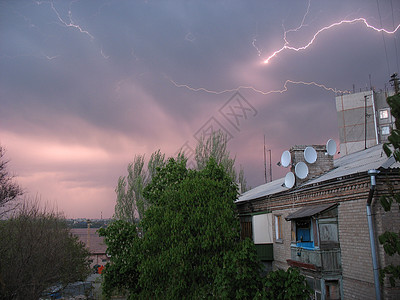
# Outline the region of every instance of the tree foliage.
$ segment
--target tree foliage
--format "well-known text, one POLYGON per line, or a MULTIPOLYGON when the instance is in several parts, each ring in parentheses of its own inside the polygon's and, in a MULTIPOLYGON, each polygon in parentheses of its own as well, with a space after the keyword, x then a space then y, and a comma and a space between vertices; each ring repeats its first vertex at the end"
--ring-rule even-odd
POLYGON ((186 160, 181 156, 176 159, 169 159, 165 167, 159 170, 144 190, 144 195, 151 204, 146 211, 140 225, 144 235, 138 239, 136 230, 126 224, 118 223, 116 233, 104 231, 107 245, 113 249, 113 244, 127 234, 135 237, 130 239, 134 244, 124 244, 118 248, 118 254, 111 257, 111 265, 106 266, 105 279, 107 287, 107 276, 112 279, 121 272, 115 261, 124 261, 128 267, 125 281, 133 280, 129 286, 123 286, 117 282, 115 286, 121 286, 129 290, 131 298, 177 299, 186 298, 252 298, 260 287, 261 282, 259 276, 260 266, 258 262, 254 246, 251 242, 240 242, 239 237, 239 224, 234 202, 237 196, 237 187, 222 166, 218 165, 212 157, 202 170, 187 170, 186 160))
POLYGON ((282 300, 290 300, 294 299, 299 300, 306 300, 310 299, 311 290, 306 283, 305 277, 301 275, 298 269, 292 268, 288 268, 287 272, 283 270, 278 270, 268 273, 267 277, 265 278, 264 287, 262 291, 258 293, 257 298, 261 299, 282 300))
POLYGON ((106 228, 100 228, 99 231, 100 236, 104 236, 107 247, 107 252, 111 257, 111 263, 108 263, 102 273, 103 279, 102 290, 106 298, 110 298, 115 293, 124 293, 128 291, 136 292, 138 280, 138 272, 137 268, 138 264, 137 256, 137 248, 140 241, 136 229, 136 225, 126 221, 120 220, 116 220, 106 228))
POLYGON ((5 152, 4 148, 0 146, 0 217, 1 217, 14 207, 9 205, 16 199, 23 194, 22 188, 14 181, 14 177, 10 174, 7 168, 7 165, 9 161, 5 159, 5 152))
POLYGON ((156 174, 158 169, 164 166, 165 162, 165 155, 158 150, 152 154, 147 166, 147 171, 145 168, 145 159, 144 155, 136 155, 133 162, 129 164, 127 168, 128 174, 127 176, 122 176, 118 179, 118 183, 116 188, 117 200, 115 208, 115 218, 117 219, 124 220, 128 222, 135 223, 137 219, 141 219, 148 206, 147 200, 143 195, 143 191, 146 186, 156 174))
MULTIPOLYGON (((396 128, 391 130, 391 134, 388 138, 388 142, 383 145, 383 148, 387 156, 393 155, 396 161, 400 163, 400 94, 397 94, 386 99, 391 109, 391 113, 395 119, 395 124, 396 128)), ((387 231, 379 236, 379 241, 383 246, 386 253, 391 256, 396 255, 400 255, 400 232, 393 232, 387 231)), ((390 285, 395 286, 396 280, 400 280, 400 265, 389 264, 380 270, 380 278, 382 282, 385 277, 388 276, 390 285)), ((400 194, 394 192, 392 186, 389 185, 390 195, 382 195, 380 198, 380 202, 385 211, 389 211, 392 209, 392 205, 396 202, 400 209, 400 194)))
POLYGON ((195 158, 197 165, 197 170, 202 170, 206 165, 208 161, 212 156, 216 163, 222 166, 227 174, 231 177, 233 181, 238 183, 242 192, 248 191, 247 182, 244 176, 244 169, 240 166, 239 174, 235 168, 235 162, 236 158, 231 158, 230 153, 227 148, 228 140, 228 135, 220 131, 213 131, 212 134, 207 137, 203 135, 200 139, 195 151, 195 158))
POLYGON ((8 219, 0 222, 0 299, 38 299, 46 289, 57 284, 65 284, 85 279, 90 272, 88 262, 88 252, 83 244, 79 242, 77 237, 71 235, 65 221, 59 214, 40 210, 37 205, 24 205, 15 215, 8 219))

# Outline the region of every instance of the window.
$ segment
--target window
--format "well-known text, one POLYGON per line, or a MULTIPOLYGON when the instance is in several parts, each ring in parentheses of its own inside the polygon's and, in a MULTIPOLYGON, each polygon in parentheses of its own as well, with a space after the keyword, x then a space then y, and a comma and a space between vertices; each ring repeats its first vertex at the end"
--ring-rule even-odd
POLYGON ((337 280, 326 280, 325 283, 325 290, 326 298, 324 299, 331 300, 340 300, 340 288, 339 281, 337 280))
POLYGON ((326 248, 338 246, 339 242, 338 233, 338 223, 336 218, 322 218, 320 219, 319 220, 319 234, 321 245, 321 247, 326 248))
POLYGON ((276 235, 275 236, 276 240, 281 240, 283 239, 282 224, 282 216, 280 215, 276 215, 275 218, 275 231, 276 235))
POLYGON ((241 239, 243 240, 247 238, 253 239, 252 228, 252 218, 251 216, 249 217, 242 217, 240 221, 241 229, 241 239))
POLYGON ((389 126, 382 126, 381 129, 382 135, 388 135, 390 134, 390 130, 389 126))
POLYGON ((292 243, 295 243, 297 247, 312 248, 312 249, 316 246, 314 243, 314 234, 313 225, 315 226, 314 222, 309 218, 301 218, 303 219, 298 219, 292 220, 292 243))
POLYGON ((389 117, 389 113, 387 109, 383 109, 385 110, 381 110, 380 109, 379 114, 380 119, 387 119, 389 117))
POLYGON ((311 220, 309 219, 304 219, 302 220, 300 219, 296 221, 296 240, 299 242, 308 242, 312 241, 311 236, 311 220))
POLYGON ((323 204, 325 205, 306 206, 287 216, 286 220, 291 222, 291 240, 292 246, 307 248, 311 250, 316 248, 325 249, 335 248, 339 247, 338 232, 338 222, 337 217, 338 215, 337 204, 323 204))

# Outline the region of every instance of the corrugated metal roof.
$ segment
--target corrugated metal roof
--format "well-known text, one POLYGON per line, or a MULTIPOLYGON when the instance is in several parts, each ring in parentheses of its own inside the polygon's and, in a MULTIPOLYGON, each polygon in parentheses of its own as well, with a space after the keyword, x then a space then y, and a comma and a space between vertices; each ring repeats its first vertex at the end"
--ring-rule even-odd
POLYGON ((320 213, 337 205, 338 204, 327 204, 323 205, 319 205, 309 206, 304 207, 289 215, 285 218, 288 221, 293 219, 297 219, 301 218, 310 217, 320 213))
MULTIPOLYGON (((357 152, 350 154, 334 160, 334 168, 326 173, 316 178, 310 180, 301 185, 301 187, 330 180, 332 179, 359 173, 366 172, 371 169, 388 168, 400 168, 400 164, 393 159, 387 157, 382 148, 382 145, 376 145, 376 146, 357 152)), ((290 190, 284 186, 284 178, 281 178, 259 186, 241 195, 236 202, 237 203, 250 200, 290 190)))

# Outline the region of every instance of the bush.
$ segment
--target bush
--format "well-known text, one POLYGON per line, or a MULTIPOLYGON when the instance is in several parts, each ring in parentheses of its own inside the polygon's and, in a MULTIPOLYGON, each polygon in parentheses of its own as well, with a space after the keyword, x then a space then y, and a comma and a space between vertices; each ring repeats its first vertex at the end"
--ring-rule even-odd
POLYGON ((309 299, 311 294, 311 290, 307 284, 304 276, 300 274, 299 269, 289 268, 287 271, 281 270, 274 271, 269 273, 265 278, 264 287, 262 291, 258 293, 257 298, 260 299, 283 300, 290 300, 294 299, 299 300, 305 300, 309 299))

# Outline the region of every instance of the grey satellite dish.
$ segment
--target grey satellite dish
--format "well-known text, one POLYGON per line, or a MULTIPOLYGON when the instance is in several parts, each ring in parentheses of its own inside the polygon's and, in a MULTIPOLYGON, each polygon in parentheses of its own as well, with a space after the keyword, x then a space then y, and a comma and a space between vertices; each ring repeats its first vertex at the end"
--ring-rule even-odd
POLYGON ((336 152, 336 142, 334 140, 330 139, 329 139, 326 144, 326 148, 328 156, 329 155, 334 155, 336 152))
POLYGON ((291 156, 290 152, 286 150, 286 151, 283 152, 281 156, 281 165, 284 167, 288 167, 291 161, 291 156))
POLYGON ((297 177, 301 179, 305 179, 307 177, 308 173, 308 169, 307 165, 303 162, 300 162, 296 164, 295 169, 295 173, 297 177))
POLYGON ((311 164, 316 162, 317 158, 317 154, 316 150, 312 147, 308 146, 310 147, 306 147, 304 151, 304 157, 306 161, 307 162, 311 164))
POLYGON ((288 188, 292 188, 294 186, 295 182, 295 177, 293 173, 292 172, 288 172, 285 177, 285 180, 284 185, 288 188))

